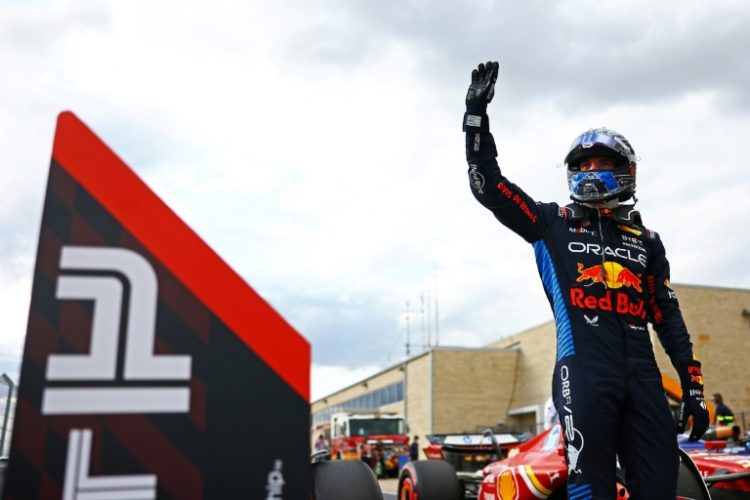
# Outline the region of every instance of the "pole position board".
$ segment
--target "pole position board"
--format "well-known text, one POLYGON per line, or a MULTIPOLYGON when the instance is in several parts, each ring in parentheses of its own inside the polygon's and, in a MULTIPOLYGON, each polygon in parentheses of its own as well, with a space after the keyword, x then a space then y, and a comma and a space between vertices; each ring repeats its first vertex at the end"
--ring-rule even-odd
POLYGON ((178 216, 72 112, 63 112, 58 117, 43 213, 4 498, 9 500, 32 499, 94 500, 98 499, 309 498, 309 388, 310 348, 308 343, 219 257, 178 216))

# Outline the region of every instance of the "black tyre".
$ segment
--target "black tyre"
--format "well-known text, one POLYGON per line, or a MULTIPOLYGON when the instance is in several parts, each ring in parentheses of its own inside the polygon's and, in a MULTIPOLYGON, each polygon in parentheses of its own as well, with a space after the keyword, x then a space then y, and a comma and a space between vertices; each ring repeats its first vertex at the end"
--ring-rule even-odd
POLYGON ((454 467, 447 462, 440 460, 409 461, 403 468, 399 476, 398 493, 399 500, 461 500, 464 495, 454 467))
POLYGON ((678 482, 677 496, 691 498, 698 500, 710 500, 711 497, 699 471, 694 463, 686 453, 681 449, 679 450, 680 458, 680 464, 678 482))
POLYGON ((312 500, 383 500, 381 489, 370 467, 362 461, 354 460, 343 460, 339 461, 331 461, 312 464, 312 500))
MULTIPOLYGON (((678 498, 688 498, 696 500, 712 500, 706 485, 703 480, 700 472, 690 457, 682 449, 678 449, 680 463, 679 464, 677 492, 676 493, 678 498)), ((618 468, 618 482, 623 483, 625 482, 623 473, 618 468)), ((618 499, 622 496, 618 491, 618 499)))

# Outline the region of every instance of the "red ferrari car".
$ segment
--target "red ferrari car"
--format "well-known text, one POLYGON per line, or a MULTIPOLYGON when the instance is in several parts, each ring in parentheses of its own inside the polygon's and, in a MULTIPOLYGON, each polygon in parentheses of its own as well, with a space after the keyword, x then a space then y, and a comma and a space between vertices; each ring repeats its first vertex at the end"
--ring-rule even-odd
MULTIPOLYGON (((526 442, 510 449, 507 457, 471 471, 465 470, 467 451, 479 456, 493 453, 502 458, 504 451, 491 431, 486 431, 482 443, 450 444, 443 443, 440 449, 443 460, 409 462, 400 473, 398 491, 400 500, 451 500, 477 498, 481 500, 508 500, 567 499, 566 485, 568 474, 568 467, 565 461, 561 428, 557 425, 526 442)), ((689 454, 681 450, 681 461, 678 491, 678 498, 731 500, 750 499, 750 456, 699 451, 693 451, 689 454)), ((618 470, 617 498, 628 498, 624 475, 618 470)))

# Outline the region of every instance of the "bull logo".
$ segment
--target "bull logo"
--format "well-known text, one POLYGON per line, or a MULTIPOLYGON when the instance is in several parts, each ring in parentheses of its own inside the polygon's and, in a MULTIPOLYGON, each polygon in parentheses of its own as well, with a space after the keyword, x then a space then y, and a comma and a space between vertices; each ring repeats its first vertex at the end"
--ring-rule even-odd
POLYGON ((696 366, 688 366, 688 372, 690 376, 691 383, 697 383, 703 385, 702 372, 700 367, 696 366))
POLYGON ((606 262, 588 267, 579 262, 577 268, 579 275, 576 280, 578 283, 590 281, 589 285, 595 283, 604 283, 609 288, 615 289, 623 287, 633 287, 637 292, 642 292, 641 281, 641 274, 637 275, 624 266, 614 261, 606 261, 606 262))

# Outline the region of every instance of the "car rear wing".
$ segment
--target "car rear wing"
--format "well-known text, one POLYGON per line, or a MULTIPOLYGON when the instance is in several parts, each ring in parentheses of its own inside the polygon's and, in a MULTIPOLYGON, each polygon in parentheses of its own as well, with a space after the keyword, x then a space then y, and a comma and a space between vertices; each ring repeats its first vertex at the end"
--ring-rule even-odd
MULTIPOLYGON (((434 434, 426 436, 429 442, 434 445, 439 445, 455 447, 495 446, 491 438, 482 434, 434 434)), ((512 433, 494 433, 495 442, 501 446, 515 446, 525 441, 521 435, 512 433)))

